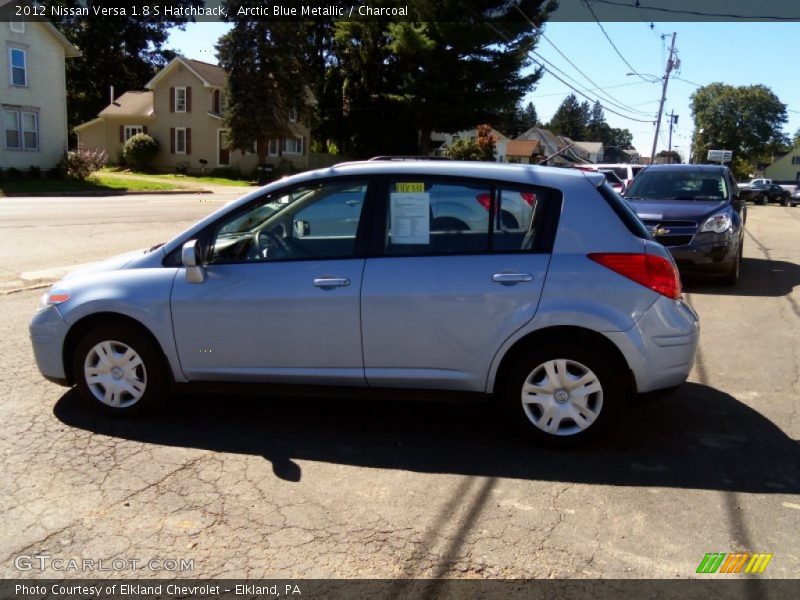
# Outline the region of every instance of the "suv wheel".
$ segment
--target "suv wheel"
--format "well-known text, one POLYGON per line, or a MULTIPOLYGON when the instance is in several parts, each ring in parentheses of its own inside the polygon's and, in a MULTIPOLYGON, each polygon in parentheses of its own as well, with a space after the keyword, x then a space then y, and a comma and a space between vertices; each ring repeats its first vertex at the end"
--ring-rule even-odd
POLYGON ((719 282, 723 285, 732 286, 738 283, 740 276, 740 269, 743 250, 743 243, 740 241, 739 251, 729 273, 719 278, 719 282))
POLYGON ((781 206, 786 207, 788 207, 790 204, 790 198, 787 196, 782 196, 781 199, 781 206))
POLYGON ((504 401, 520 425, 536 440, 545 445, 556 447, 573 446, 594 437, 601 432, 617 410, 621 397, 619 379, 603 357, 590 350, 567 345, 555 345, 545 349, 531 351, 523 356, 512 369, 504 393, 504 401))
POLYGON ((160 350, 147 335, 136 329, 124 326, 102 326, 88 332, 78 343, 73 359, 73 371, 81 398, 93 408, 110 415, 123 416, 140 413, 154 406, 166 391, 166 372, 160 350))
POLYGON ((768 196, 764 194, 762 194, 758 199, 757 203, 761 205, 767 205, 768 203, 768 196))

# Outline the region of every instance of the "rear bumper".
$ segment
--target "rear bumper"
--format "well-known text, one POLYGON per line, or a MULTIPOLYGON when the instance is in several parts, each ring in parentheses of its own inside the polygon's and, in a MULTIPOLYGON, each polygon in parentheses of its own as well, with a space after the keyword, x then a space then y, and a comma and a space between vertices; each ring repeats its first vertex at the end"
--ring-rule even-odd
POLYGON ((64 368, 63 359, 63 345, 68 330, 68 326, 59 313, 57 307, 52 307, 35 314, 29 326, 29 333, 37 366, 42 375, 49 381, 63 385, 69 386, 64 368))
POLYGON ((662 296, 656 302, 631 330, 624 332, 605 333, 622 351, 634 376, 637 392, 644 393, 672 387, 682 384, 688 377, 693 365, 699 341, 699 322, 696 313, 682 300, 672 300, 662 296))

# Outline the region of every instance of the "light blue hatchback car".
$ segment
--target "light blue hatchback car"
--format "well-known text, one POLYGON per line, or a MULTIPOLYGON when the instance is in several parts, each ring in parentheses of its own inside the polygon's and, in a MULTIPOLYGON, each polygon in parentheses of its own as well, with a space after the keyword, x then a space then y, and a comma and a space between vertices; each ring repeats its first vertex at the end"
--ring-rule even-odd
POLYGON ((176 388, 234 390, 245 384, 267 394, 291 387, 304 393, 372 391, 377 398, 406 389, 427 397, 437 392, 461 395, 478 394, 508 409, 512 417, 540 441, 556 445, 571 444, 593 436, 611 422, 629 395, 672 388, 684 382, 692 367, 699 336, 698 317, 682 299, 680 279, 670 252, 651 238, 641 222, 600 175, 569 169, 452 161, 379 160, 344 164, 279 180, 219 210, 164 245, 114 258, 66 277, 45 294, 29 328, 38 367, 48 380, 77 387, 83 400, 109 414, 130 415, 152 407, 176 388))

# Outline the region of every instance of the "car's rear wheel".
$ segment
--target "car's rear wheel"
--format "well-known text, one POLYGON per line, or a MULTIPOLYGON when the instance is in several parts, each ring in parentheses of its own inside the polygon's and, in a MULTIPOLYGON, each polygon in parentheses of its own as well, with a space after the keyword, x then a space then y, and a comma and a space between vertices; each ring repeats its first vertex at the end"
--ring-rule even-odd
POLYGON ((788 207, 790 203, 789 197, 785 196, 782 196, 781 201, 781 205, 784 207, 788 207))
POLYGON ((81 398, 93 408, 109 415, 122 416, 137 414, 152 408, 163 398, 167 390, 166 370, 160 350, 150 337, 139 329, 123 325, 107 325, 90 330, 78 343, 73 359, 73 372, 81 398))
POLYGON ((559 344, 528 352, 522 356, 511 369, 502 393, 504 402, 519 425, 537 442, 553 447, 567 447, 583 443, 599 434, 613 418, 622 402, 620 379, 601 353, 570 345, 559 344))
POLYGON ((767 205, 768 203, 768 196, 763 194, 758 198, 758 199, 757 203, 761 205, 767 205))

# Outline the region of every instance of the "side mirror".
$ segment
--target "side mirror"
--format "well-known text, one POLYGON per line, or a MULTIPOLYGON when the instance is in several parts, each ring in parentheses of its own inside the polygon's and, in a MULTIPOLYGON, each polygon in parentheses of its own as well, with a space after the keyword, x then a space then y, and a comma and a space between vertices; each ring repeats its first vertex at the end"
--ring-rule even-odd
POLYGON ((182 247, 181 257, 183 266, 186 268, 186 281, 189 283, 204 283, 206 276, 206 269, 200 264, 201 258, 200 245, 197 239, 186 241, 182 247))

